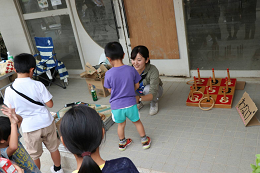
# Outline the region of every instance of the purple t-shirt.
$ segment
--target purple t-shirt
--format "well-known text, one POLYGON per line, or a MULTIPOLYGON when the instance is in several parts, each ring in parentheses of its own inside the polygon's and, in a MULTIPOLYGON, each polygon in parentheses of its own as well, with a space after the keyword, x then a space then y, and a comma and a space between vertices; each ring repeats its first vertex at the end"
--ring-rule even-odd
POLYGON ((139 82, 141 78, 137 71, 133 67, 126 65, 124 65, 119 67, 114 67, 107 71, 105 75, 104 87, 110 89, 111 89, 111 96, 110 100, 111 108, 112 110, 119 109, 131 106, 136 104, 136 100, 135 95, 136 97, 134 85, 139 82))

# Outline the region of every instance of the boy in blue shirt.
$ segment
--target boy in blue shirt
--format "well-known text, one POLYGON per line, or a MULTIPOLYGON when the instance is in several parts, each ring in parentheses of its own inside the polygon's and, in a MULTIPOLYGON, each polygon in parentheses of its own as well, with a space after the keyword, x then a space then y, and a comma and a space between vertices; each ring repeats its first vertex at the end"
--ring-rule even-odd
POLYGON ((141 138, 141 142, 143 146, 143 149, 147 149, 151 146, 151 141, 150 137, 146 136, 145 132, 144 127, 140 119, 140 115, 137 106, 136 101, 135 92, 139 87, 139 82, 141 78, 137 71, 133 67, 126 65, 124 65, 122 61, 124 57, 124 52, 122 46, 117 42, 111 42, 106 45, 105 49, 105 53, 108 60, 113 67, 105 73, 105 79, 104 86, 111 92, 110 105, 111 103, 112 117, 114 122, 118 123, 118 135, 120 140, 119 143, 119 150, 124 151, 128 145, 130 145, 132 141, 130 138, 126 139, 124 133, 126 122, 126 117, 133 122, 141 138))

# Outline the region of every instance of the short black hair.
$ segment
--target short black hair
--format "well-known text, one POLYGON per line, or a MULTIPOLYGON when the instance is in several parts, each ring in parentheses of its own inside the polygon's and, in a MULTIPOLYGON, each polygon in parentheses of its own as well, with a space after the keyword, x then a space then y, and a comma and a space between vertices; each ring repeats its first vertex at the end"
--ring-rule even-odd
POLYGON ((11 133, 11 123, 8 117, 0 116, 0 140, 5 140, 6 142, 8 138, 11 133))
POLYGON ((25 53, 21 53, 21 54, 15 56, 14 61, 14 68, 15 68, 17 73, 29 73, 31 68, 36 68, 36 61, 34 57, 30 54, 25 53))
MULTIPOLYGON (((142 45, 141 45, 134 47, 134 48, 131 53, 131 58, 133 61, 136 57, 138 53, 144 58, 145 58, 146 61, 149 57, 149 51, 147 47, 142 45)), ((150 59, 149 62, 147 63, 150 63, 150 59)))
POLYGON ((122 59, 123 59, 124 55, 124 52, 122 47, 120 43, 116 42, 109 42, 105 47, 105 54, 107 58, 108 56, 111 60, 122 59))

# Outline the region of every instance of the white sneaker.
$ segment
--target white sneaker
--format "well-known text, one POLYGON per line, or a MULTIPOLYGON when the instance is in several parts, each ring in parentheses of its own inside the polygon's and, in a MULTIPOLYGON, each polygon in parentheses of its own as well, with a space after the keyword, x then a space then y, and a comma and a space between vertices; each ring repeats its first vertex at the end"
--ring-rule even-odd
POLYGON ((61 170, 60 168, 60 170, 56 172, 55 170, 54 172, 54 166, 51 166, 50 171, 53 173, 64 173, 62 168, 61 170))
POLYGON ((149 113, 150 115, 154 115, 158 113, 158 102, 156 103, 151 103, 150 105, 150 109, 149 113))

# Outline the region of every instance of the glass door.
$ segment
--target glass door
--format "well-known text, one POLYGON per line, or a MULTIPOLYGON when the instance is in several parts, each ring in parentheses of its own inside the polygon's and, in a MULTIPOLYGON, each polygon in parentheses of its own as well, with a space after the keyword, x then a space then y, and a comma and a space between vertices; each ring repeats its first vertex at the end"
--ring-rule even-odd
POLYGON ((82 70, 83 68, 82 64, 84 64, 82 59, 80 58, 77 43, 74 34, 74 32, 70 16, 69 15, 69 10, 65 0, 18 0, 19 5, 20 5, 24 20, 26 25, 28 29, 28 33, 30 36, 31 42, 36 53, 37 51, 35 44, 34 37, 52 37, 54 45, 54 49, 57 55, 57 59, 63 62, 68 70, 82 70))
POLYGON ((260 24, 260 0, 183 0, 184 4, 187 31, 191 70, 195 70, 198 68, 205 70, 209 70, 214 67, 217 70, 224 70, 228 68, 232 70, 260 70, 260 47, 259 43, 260 37, 260 33, 257 29, 260 24))

